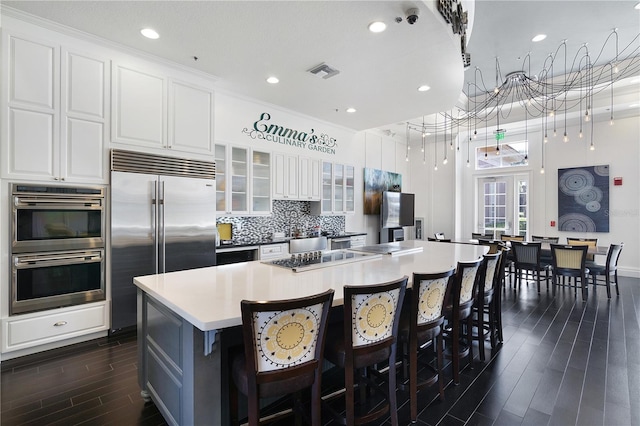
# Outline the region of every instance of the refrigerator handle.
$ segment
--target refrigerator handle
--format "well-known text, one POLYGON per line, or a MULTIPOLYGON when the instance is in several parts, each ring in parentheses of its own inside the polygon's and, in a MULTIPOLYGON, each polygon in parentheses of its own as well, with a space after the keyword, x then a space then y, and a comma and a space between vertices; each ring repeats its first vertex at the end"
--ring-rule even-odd
POLYGON ((157 181, 153 181, 153 188, 151 196, 151 205, 152 221, 151 219, 152 227, 153 245, 154 249, 155 269, 155 273, 159 273, 158 266, 159 253, 158 246, 158 188, 157 181))
POLYGON ((160 253, 160 267, 161 269, 157 271, 163 273, 166 271, 165 262, 166 251, 165 244, 165 206, 164 201, 165 194, 164 187, 165 183, 164 180, 160 180, 160 190, 158 202, 159 214, 159 223, 160 253))

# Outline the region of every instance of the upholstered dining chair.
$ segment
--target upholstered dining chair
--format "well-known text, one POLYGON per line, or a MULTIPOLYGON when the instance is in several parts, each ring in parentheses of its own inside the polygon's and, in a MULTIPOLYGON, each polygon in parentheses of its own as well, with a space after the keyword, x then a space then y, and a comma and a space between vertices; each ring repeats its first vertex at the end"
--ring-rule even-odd
POLYGON ((374 285, 344 285, 344 317, 342 323, 333 324, 329 327, 325 349, 325 358, 333 364, 344 369, 345 381, 345 411, 344 415, 333 406, 333 398, 325 398, 323 407, 338 423, 349 425, 367 423, 389 414, 392 425, 397 426, 396 364, 397 338, 401 311, 408 280, 406 276, 398 280, 374 285), (378 382, 382 375, 373 367, 385 363, 388 367, 386 378, 387 389, 378 382), (371 407, 365 389, 384 398, 385 402, 371 407), (355 393, 356 383, 354 378, 357 374, 360 398, 356 402, 355 393))
POLYGON ((484 259, 479 259, 475 261, 458 262, 455 275, 445 303, 445 318, 448 324, 449 331, 446 341, 449 346, 449 354, 452 359, 453 381, 458 385, 460 378, 460 359, 467 357, 469 366, 473 367, 472 313, 475 294, 480 275, 478 273, 484 259), (466 345, 461 346, 460 337, 461 330, 464 325, 466 345))
MULTIPOLYGON (((513 283, 513 278, 517 277, 516 276, 515 265, 515 257, 512 249, 507 255, 506 263, 506 267, 508 271, 510 283, 513 283)), ((518 235, 514 235, 500 234, 500 240, 506 242, 516 241, 521 242, 525 241, 525 236, 518 235)))
POLYGON ((238 391, 247 396, 248 402, 248 422, 250 426, 258 425, 260 421, 260 399, 294 394, 294 410, 297 416, 302 406, 299 396, 301 390, 311 387, 311 410, 310 423, 315 426, 321 426, 321 386, 322 364, 328 313, 332 303, 334 291, 330 290, 320 294, 301 298, 276 301, 241 301, 241 308, 244 351, 236 356, 231 363, 230 397, 232 422, 236 423, 238 416, 238 391))
POLYGON ((402 348, 403 380, 399 387, 409 391, 411 422, 417 422, 418 390, 438 383, 440 399, 444 401, 443 362, 443 340, 444 304, 450 282, 455 272, 455 268, 445 272, 428 274, 414 273, 410 293, 410 306, 405 306, 401 319, 399 334, 399 342, 402 348), (427 349, 434 347, 436 351, 436 365, 434 369, 428 362, 421 363, 421 377, 418 377, 418 356, 427 349))
MULTIPOLYGON (((598 238, 593 239, 583 238, 575 238, 567 237, 567 245, 584 245, 591 248, 597 248, 598 238)), ((588 253, 585 261, 590 262, 594 261, 594 255, 588 253)))
MULTIPOLYGON (((577 283, 575 279, 580 278, 580 282, 582 289, 582 294, 583 300, 587 300, 588 287, 587 276, 590 270, 586 268, 586 260, 588 248, 587 245, 559 245, 551 244, 552 265, 551 263, 553 283, 553 294, 555 295, 556 286, 563 286, 557 282, 559 276, 574 278, 575 289, 577 293, 577 283)), ((572 281, 568 280, 569 284, 572 281)))
POLYGON ((516 273, 516 285, 518 288, 522 280, 522 273, 525 273, 527 279, 530 277, 534 278, 537 283, 537 289, 540 293, 540 282, 543 278, 539 272, 545 271, 544 277, 548 291, 549 277, 549 265, 541 260, 541 249, 542 243, 538 242, 527 242, 511 241, 511 249, 513 253, 516 273))
POLYGON ((617 266, 620 255, 624 246, 624 242, 619 244, 611 244, 608 249, 606 261, 604 265, 590 263, 588 267, 594 289, 596 285, 602 285, 606 286, 607 293, 607 297, 611 298, 611 289, 610 289, 612 281, 615 285, 616 293, 619 297, 617 266), (602 277, 605 281, 598 280, 598 277, 602 277))
POLYGON ((478 284, 473 307, 473 324, 477 331, 474 337, 478 342, 478 346, 480 361, 485 361, 484 345, 485 339, 489 334, 492 348, 496 346, 496 329, 495 306, 493 306, 494 295, 500 292, 500 282, 501 252, 484 255, 484 259, 480 271, 481 275, 478 284), (487 316, 487 321, 484 320, 487 316))
POLYGON ((541 242, 551 244, 557 244, 559 241, 559 237, 555 237, 537 236, 532 235, 531 237, 531 241, 536 242, 541 242))

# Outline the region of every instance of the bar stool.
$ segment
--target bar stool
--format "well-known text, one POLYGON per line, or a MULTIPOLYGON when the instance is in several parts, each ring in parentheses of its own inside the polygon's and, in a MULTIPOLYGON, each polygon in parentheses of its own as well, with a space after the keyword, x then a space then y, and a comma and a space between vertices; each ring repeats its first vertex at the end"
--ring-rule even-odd
POLYGON ((244 352, 233 358, 231 366, 233 380, 230 380, 230 400, 232 421, 237 424, 238 410, 238 391, 248 397, 248 422, 250 426, 258 425, 260 421, 260 410, 259 403, 261 398, 278 397, 290 394, 298 394, 295 399, 294 410, 299 411, 302 405, 299 396, 299 391, 311 387, 311 425, 321 426, 321 390, 322 356, 324 347, 328 313, 332 303, 334 291, 329 290, 321 294, 296 299, 262 302, 242 300, 241 305, 244 352))
POLYGON ((412 423, 417 421, 418 390, 438 383, 440 399, 444 401, 443 368, 443 342, 444 304, 446 295, 450 288, 449 283, 455 272, 455 268, 442 273, 426 274, 414 273, 413 276, 409 309, 404 308, 400 324, 399 339, 402 348, 403 380, 399 387, 404 390, 408 389, 410 398, 411 419, 412 423), (418 378, 418 356, 421 351, 434 346, 436 350, 437 362, 436 369, 427 363, 421 363, 424 367, 422 377, 418 378), (406 386, 408 376, 409 386, 406 386), (429 341, 433 345, 428 345, 429 341))
POLYGON ((396 391, 396 351, 399 320, 408 278, 406 276, 398 280, 375 285, 344 286, 344 319, 342 324, 331 325, 327 334, 327 343, 325 349, 325 358, 335 365, 344 369, 345 379, 345 411, 344 415, 331 404, 334 394, 323 399, 325 409, 338 423, 349 425, 368 423, 388 413, 394 426, 398 425, 396 391), (382 377, 379 371, 370 367, 384 362, 388 365, 387 390, 369 376, 382 377), (368 409, 366 394, 367 388, 372 395, 374 393, 385 397, 386 402, 368 409), (355 400, 355 375, 358 375, 359 401, 355 400))
POLYGON ((499 252, 491 254, 486 254, 481 268, 481 275, 476 293, 473 309, 474 316, 473 323, 478 333, 473 338, 478 340, 478 348, 481 361, 485 362, 484 344, 486 336, 489 334, 492 348, 496 346, 497 323, 496 316, 496 308, 494 305, 494 298, 500 291, 501 278, 500 277, 500 268, 502 265, 502 253, 499 252), (485 316, 487 316, 487 320, 485 323, 485 316))
POLYGON ((445 319, 447 320, 449 332, 446 341, 449 345, 450 353, 452 360, 453 378, 454 384, 459 384, 460 359, 468 356, 468 364, 473 367, 472 332, 472 310, 474 301, 474 297, 477 287, 480 275, 478 272, 482 266, 483 259, 479 259, 475 261, 458 262, 454 279, 445 304, 445 319), (464 324, 466 331, 466 346, 461 348, 460 343, 460 331, 464 324))

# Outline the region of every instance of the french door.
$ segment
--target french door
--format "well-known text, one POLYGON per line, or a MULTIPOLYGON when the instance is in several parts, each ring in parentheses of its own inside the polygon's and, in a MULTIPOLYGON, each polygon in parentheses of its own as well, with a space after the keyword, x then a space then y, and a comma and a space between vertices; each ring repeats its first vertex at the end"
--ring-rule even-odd
POLYGON ((513 174, 478 178, 477 193, 478 206, 477 211, 477 231, 486 234, 491 234, 497 239, 501 234, 514 235, 523 235, 528 238, 529 220, 529 176, 525 174, 513 174))

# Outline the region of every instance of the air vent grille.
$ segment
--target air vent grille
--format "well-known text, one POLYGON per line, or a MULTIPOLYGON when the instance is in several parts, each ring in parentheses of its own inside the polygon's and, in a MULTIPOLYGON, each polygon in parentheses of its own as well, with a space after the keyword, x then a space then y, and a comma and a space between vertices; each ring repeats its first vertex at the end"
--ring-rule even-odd
POLYGON ((308 70, 312 74, 322 77, 323 79, 327 79, 336 75, 340 73, 340 71, 330 66, 325 63, 322 63, 308 70))
POLYGON ((137 173, 165 175, 206 179, 215 179, 215 163, 205 161, 185 159, 131 151, 115 149, 111 151, 111 170, 116 171, 137 173))

